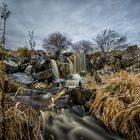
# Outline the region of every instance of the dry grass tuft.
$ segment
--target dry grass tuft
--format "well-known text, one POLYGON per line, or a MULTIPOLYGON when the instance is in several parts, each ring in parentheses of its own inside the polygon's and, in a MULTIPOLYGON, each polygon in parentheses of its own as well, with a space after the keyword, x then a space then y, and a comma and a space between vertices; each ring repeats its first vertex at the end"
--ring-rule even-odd
POLYGON ((5 127, 5 134, 3 138, 2 136, 2 126, 0 127, 0 138, 2 138, 5 140, 37 140, 41 139, 40 125, 40 121, 37 113, 33 110, 30 108, 27 109, 23 111, 20 110, 24 110, 19 108, 19 102, 13 107, 11 107, 5 110, 5 120, 4 119, 2 113, 0 113, 0 124, 2 125, 4 121, 6 122, 5 127))
POLYGON ((96 82, 94 77, 91 77, 89 74, 87 77, 87 80, 88 78, 87 82, 84 87, 92 90, 94 89, 98 89, 98 87, 97 82, 96 82))
POLYGON ((24 47, 25 48, 20 48, 17 50, 19 58, 20 57, 25 57, 30 58, 32 54, 32 53, 28 48, 24 47))
POLYGON ((14 104, 16 103, 10 103, 6 96, 6 91, 7 91, 6 87, 8 79, 8 77, 6 73, 5 72, 5 66, 3 62, 4 61, 0 61, 0 139, 3 140, 41 140, 40 123, 39 115, 30 107, 24 107, 20 108, 18 103, 17 102, 15 106, 14 104))
POLYGON ((54 94, 54 98, 53 96, 50 101, 47 109, 52 108, 50 107, 54 107, 52 109, 53 112, 55 106, 57 110, 58 113, 58 108, 55 104, 55 101, 59 99, 61 96, 65 95, 66 89, 65 89, 61 91, 59 91, 57 92, 55 96, 54 94))
POLYGON ((119 73, 114 74, 116 75, 106 77, 106 85, 103 87, 98 87, 96 97, 91 107, 92 113, 94 114, 103 121, 106 125, 107 126, 120 133, 129 140, 139 140, 140 138, 140 80, 137 75, 127 73, 123 71, 119 73))

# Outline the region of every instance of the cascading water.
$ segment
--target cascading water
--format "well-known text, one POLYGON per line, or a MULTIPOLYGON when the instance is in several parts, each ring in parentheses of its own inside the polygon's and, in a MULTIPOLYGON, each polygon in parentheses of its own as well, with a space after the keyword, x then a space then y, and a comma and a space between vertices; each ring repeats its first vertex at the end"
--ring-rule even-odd
POLYGON ((83 64, 83 68, 82 66, 83 71, 84 71, 88 70, 86 68, 86 55, 84 54, 82 54, 83 64))
POLYGON ((67 59, 69 63, 70 70, 70 74, 72 74, 76 73, 76 70, 73 63, 68 56, 67 59))
POLYGON ((55 60, 51 59, 51 67, 56 78, 59 79, 60 77, 59 70, 57 64, 55 60))
POLYGON ((85 54, 74 54, 74 66, 76 70, 77 74, 78 73, 81 71, 86 71, 86 61, 85 54))

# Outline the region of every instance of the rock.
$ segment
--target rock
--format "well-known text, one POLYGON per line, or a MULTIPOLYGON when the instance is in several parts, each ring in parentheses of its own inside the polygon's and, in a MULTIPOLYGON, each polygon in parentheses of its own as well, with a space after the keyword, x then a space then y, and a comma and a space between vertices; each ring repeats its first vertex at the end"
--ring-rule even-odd
POLYGON ((61 87, 65 86, 65 84, 66 80, 62 79, 55 79, 55 81, 53 83, 53 87, 61 87))
POLYGON ((18 72, 19 72, 23 73, 27 67, 28 65, 28 63, 24 63, 26 64, 19 64, 18 68, 18 72))
POLYGON ((92 90, 83 88, 76 88, 72 89, 69 89, 67 92, 68 95, 70 95, 70 100, 72 101, 69 101, 76 105, 83 105, 88 101, 89 101, 92 96, 94 99, 95 91, 96 90, 92 90))
POLYGON ((82 71, 78 74, 82 77, 84 77, 88 74, 87 73, 86 71, 82 71))
POLYGON ((26 67, 25 72, 25 73, 30 74, 31 74, 33 67, 34 66, 30 65, 26 67))
POLYGON ((39 72, 44 71, 48 69, 50 69, 50 60, 48 56, 46 55, 44 55, 40 57, 36 62, 34 66, 35 68, 35 72, 39 72))
POLYGON ((28 85, 32 84, 34 80, 32 76, 25 74, 27 73, 22 73, 18 72, 18 73, 11 74, 10 77, 12 79, 16 81, 17 82, 22 83, 26 85, 28 85))
POLYGON ((48 81, 51 82, 54 80, 54 76, 52 70, 50 69, 48 70, 36 73, 34 73, 32 74, 35 79, 41 82, 46 80, 50 80, 48 81))
POLYGON ((15 62, 11 60, 4 60, 4 62, 6 65, 6 69, 7 73, 11 73, 10 74, 17 72, 18 68, 18 64, 15 62))
POLYGON ((30 58, 24 57, 21 58, 21 63, 23 64, 30 63, 30 58))

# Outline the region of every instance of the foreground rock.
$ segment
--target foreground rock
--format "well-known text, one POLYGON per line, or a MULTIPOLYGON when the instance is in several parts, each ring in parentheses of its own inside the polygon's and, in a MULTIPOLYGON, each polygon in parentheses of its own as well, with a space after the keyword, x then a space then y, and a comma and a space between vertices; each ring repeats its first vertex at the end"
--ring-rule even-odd
POLYGON ((23 73, 17 72, 19 73, 15 73, 10 75, 10 79, 15 80, 17 82, 22 83, 26 85, 28 85, 32 84, 34 80, 32 76, 25 74, 27 73, 23 73))
POLYGON ((94 100, 96 95, 96 91, 95 90, 91 90, 83 88, 77 87, 78 88, 68 89, 67 93, 70 97, 70 99, 68 101, 68 105, 72 106, 71 107, 76 105, 80 105, 84 107, 82 108, 84 109, 80 108, 86 112, 88 112, 90 108, 91 104, 91 100, 92 101, 94 100))
POLYGON ((11 74, 18 71, 18 64, 15 62, 11 60, 4 60, 5 66, 6 64, 6 69, 7 73, 10 73, 11 74))
POLYGON ((46 81, 44 80, 49 80, 47 81, 52 82, 54 80, 54 76, 52 71, 50 68, 49 70, 43 71, 42 72, 34 73, 32 74, 34 78, 35 79, 41 82, 46 81))

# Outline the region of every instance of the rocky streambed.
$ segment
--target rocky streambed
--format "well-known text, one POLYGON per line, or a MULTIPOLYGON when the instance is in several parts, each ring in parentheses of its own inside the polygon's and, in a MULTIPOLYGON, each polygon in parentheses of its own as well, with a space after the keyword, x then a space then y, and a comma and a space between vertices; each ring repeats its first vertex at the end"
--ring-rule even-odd
MULTIPOLYGON (((44 54, 35 59, 21 58, 12 58, 4 60, 3 62, 5 69, 3 70, 4 80, 4 87, 3 91, 6 93, 7 99, 16 104, 16 106, 11 109, 14 113, 10 113, 8 108, 6 111, 6 115, 10 115, 8 119, 10 118, 10 123, 13 117, 15 121, 18 120, 23 121, 28 124, 26 127, 31 127, 27 132, 22 123, 19 123, 21 128, 24 129, 27 134, 30 132, 30 134, 34 133, 34 128, 36 128, 36 134, 30 135, 20 139, 29 139, 60 140, 95 140, 93 139, 102 140, 115 140, 124 139, 128 133, 123 134, 123 129, 118 130, 117 128, 113 129, 113 128, 108 121, 106 125, 106 120, 108 120, 104 114, 105 109, 107 109, 106 105, 106 101, 107 97, 103 95, 100 96, 100 92, 103 93, 96 87, 98 83, 100 87, 106 87, 105 72, 109 75, 114 75, 114 69, 111 69, 108 64, 107 70, 101 67, 92 73, 92 68, 90 78, 86 71, 85 56, 83 60, 81 55, 75 55, 67 56, 65 62, 60 62, 62 61, 51 58, 44 54), (37 113, 35 123, 33 123, 34 117, 32 119, 30 110, 33 110, 37 113), (25 107, 23 112, 17 108, 19 102, 25 107), (19 117, 18 119, 10 114, 15 114, 19 117), (86 85, 90 79, 92 79, 87 87, 86 85), (77 63, 79 58, 81 63, 77 63), (97 103, 99 98, 99 104, 97 103), (96 101, 94 105, 94 100, 96 101)), ((115 96, 109 88, 110 95, 106 94, 113 100, 115 100, 115 96)), ((100 59, 99 58, 95 64, 99 67, 98 63, 100 59)), ((7 136, 7 140, 11 140, 13 139, 7 136)), ((14 121, 16 122, 17 130, 18 128, 18 122, 14 121)), ((18 136, 16 137, 12 136, 16 140, 18 136)), ((7 128, 10 128, 7 123, 7 128)), ((122 97, 118 98, 119 101, 122 97)), ((132 135, 137 133, 134 132, 132 135)), ((4 123, 2 118, 2 123, 4 123)), ((19 133, 16 131, 17 135, 19 133)), ((139 64, 136 65, 139 67, 139 64)), ((19 132, 22 133, 22 130, 19 132)), ((129 67, 127 64, 127 68, 129 67)))

